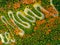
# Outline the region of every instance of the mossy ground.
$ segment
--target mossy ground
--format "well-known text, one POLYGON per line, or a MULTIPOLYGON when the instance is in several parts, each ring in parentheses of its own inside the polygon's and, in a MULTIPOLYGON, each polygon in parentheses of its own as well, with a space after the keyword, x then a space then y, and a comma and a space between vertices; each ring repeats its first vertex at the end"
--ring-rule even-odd
MULTIPOLYGON (((26 32, 25 36, 22 38, 21 37, 14 35, 14 38, 16 39, 16 43, 14 45, 60 45, 60 19, 56 19, 56 21, 54 22, 54 24, 52 24, 53 25, 53 27, 50 25, 50 27, 46 27, 46 28, 44 28, 46 24, 48 23, 47 21, 49 21, 49 19, 43 19, 46 20, 46 23, 45 24, 39 25, 39 28, 35 32, 33 28, 32 29, 29 29, 29 30, 27 29, 28 31, 26 32), (47 31, 50 29, 52 31, 48 33, 47 31), (56 24, 56 27, 54 27, 54 24, 56 24), (29 30, 31 30, 29 31, 29 30), (43 29, 44 28, 44 29, 43 29)), ((20 8, 14 9, 13 5, 15 2, 19 2, 14 0, 14 1, 11 0, 10 2, 2 2, 0 3, 0 16, 4 15, 4 16, 6 16, 7 19, 9 20, 7 16, 7 13, 9 10, 12 10, 15 13, 16 11, 24 10, 25 7, 27 6, 31 7, 32 4, 29 5, 23 4, 20 5, 20 8), (9 7, 9 6, 11 6, 9 7)), ((59 18, 60 18, 60 0, 53 0, 53 2, 57 10, 59 11, 59 18)), ((4 31, 8 31, 8 30, 3 23, 0 18, 0 33, 3 33, 4 31)), ((3 44, 3 45, 9 45, 9 44, 3 44)), ((13 29, 12 29, 11 32, 14 32, 12 31, 13 29)), ((13 44, 10 44, 10 45, 13 45, 13 44)), ((36 24, 34 25, 35 26, 36 24)), ((50 23, 49 23, 50 24, 50 23)), ((32 26, 33 27, 33 26, 32 26)))

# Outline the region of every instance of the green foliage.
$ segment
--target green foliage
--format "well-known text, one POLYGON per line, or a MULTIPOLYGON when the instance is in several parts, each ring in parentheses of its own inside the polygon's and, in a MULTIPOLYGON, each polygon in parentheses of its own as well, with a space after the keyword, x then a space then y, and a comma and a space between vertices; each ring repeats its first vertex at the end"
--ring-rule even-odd
POLYGON ((0 0, 0 7, 4 7, 6 5, 6 1, 8 0, 0 0))
MULTIPOLYGON (((33 32, 33 30, 27 30, 26 33, 29 33, 30 34, 30 36, 29 35, 27 37, 20 38, 20 37, 15 35, 15 37, 14 38, 16 39, 16 45, 46 45, 47 43, 50 43, 51 45, 60 45, 60 40, 55 40, 53 39, 56 36, 57 38, 60 38, 60 24, 57 24, 58 25, 57 27, 52 29, 51 33, 49 35, 45 35, 44 32, 40 30, 40 29, 35 32, 33 32), (32 33, 32 32, 34 33, 34 35, 31 34, 30 33, 32 33), (30 32, 30 31, 32 31, 30 32)), ((10 3, 18 2, 19 0, 0 0, 0 7, 5 7, 6 4, 7 4, 7 1, 10 3)), ((53 0, 53 2, 57 9, 60 11, 60 0, 53 0), (59 6, 57 6, 58 4, 59 6)), ((25 5, 21 4, 21 6, 19 10, 23 10, 24 9, 25 5)), ((46 2, 47 0, 45 1, 45 0, 42 0, 44 2, 43 5, 49 5, 49 3, 48 2, 46 2)), ((0 26, 0 30, 2 30, 2 29, 7 29, 4 26, 0 26)), ((4 25, 2 24, 2 21, 0 21, 0 25, 4 25)), ((7 44, 3 44, 3 45, 7 45, 7 44)), ((2 13, 3 16, 3 13, 2 13)), ((7 8, 6 8, 7 9, 7 8)), ((15 10, 14 10, 15 11, 15 10)), ((17 10, 18 11, 18 10, 17 10)), ((5 14, 4 14, 5 15, 5 14)))
POLYGON ((50 1, 46 0, 41 0, 42 2, 42 6, 45 6, 50 5, 50 1))
POLYGON ((0 2, 6 2, 8 0, 0 0, 0 2))
POLYGON ((0 0, 0 7, 5 7, 8 2, 11 3, 18 2, 20 0, 0 0))
POLYGON ((60 12, 60 0, 53 0, 53 3, 59 12, 60 12))

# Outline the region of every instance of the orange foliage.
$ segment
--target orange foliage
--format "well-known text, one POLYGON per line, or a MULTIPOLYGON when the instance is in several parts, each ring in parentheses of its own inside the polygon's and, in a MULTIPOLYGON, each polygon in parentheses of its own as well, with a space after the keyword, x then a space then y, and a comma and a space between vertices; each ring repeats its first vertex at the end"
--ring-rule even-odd
POLYGON ((15 28, 14 33, 17 35, 19 35, 19 32, 22 32, 17 28, 15 28))
POLYGON ((48 14, 49 13, 46 9, 42 8, 40 9, 44 14, 48 14))
POLYGON ((34 30, 38 30, 39 26, 47 22, 45 21, 47 20, 37 20, 36 23, 36 27, 35 25, 34 30))
POLYGON ((20 2, 17 2, 13 4, 14 9, 16 9, 20 7, 20 2))
POLYGON ((34 30, 37 30, 39 28, 36 26, 35 25, 34 30))
POLYGON ((2 45, 2 41, 0 41, 0 45, 2 45))
POLYGON ((51 24, 46 24, 45 27, 49 27, 50 25, 51 24))
POLYGON ((50 33, 51 31, 51 29, 49 29, 46 31, 46 35, 50 33))
POLYGON ((37 20, 36 23, 36 25, 40 25, 40 20, 37 20))
POLYGON ((31 4, 35 2, 35 0, 23 0, 23 3, 26 4, 31 4))
POLYGON ((55 14, 51 13, 45 9, 43 7, 41 10, 45 15, 46 18, 50 18, 49 17, 54 15, 55 14))
POLYGON ((53 19, 52 17, 50 20, 49 18, 49 22, 53 24, 55 21, 54 17, 53 19))
POLYGON ((36 21, 37 26, 45 23, 47 21, 45 20, 40 20, 36 21))
POLYGON ((48 18, 52 16, 54 17, 59 14, 57 13, 59 12, 55 9, 54 8, 54 7, 50 6, 51 7, 48 7, 47 11, 45 8, 41 8, 41 10, 45 15, 46 18, 48 18))
POLYGON ((60 18, 60 17, 57 16, 53 18, 58 19, 60 18))
POLYGON ((52 13, 54 14, 58 14, 58 11, 51 6, 51 8, 50 6, 47 10, 52 13))

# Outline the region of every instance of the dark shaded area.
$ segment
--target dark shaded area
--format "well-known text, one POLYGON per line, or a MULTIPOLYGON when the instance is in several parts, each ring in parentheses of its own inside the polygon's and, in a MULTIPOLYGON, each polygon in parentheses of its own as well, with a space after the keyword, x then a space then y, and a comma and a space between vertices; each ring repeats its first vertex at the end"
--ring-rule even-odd
POLYGON ((59 12, 60 12, 60 0, 53 0, 53 3, 59 12))

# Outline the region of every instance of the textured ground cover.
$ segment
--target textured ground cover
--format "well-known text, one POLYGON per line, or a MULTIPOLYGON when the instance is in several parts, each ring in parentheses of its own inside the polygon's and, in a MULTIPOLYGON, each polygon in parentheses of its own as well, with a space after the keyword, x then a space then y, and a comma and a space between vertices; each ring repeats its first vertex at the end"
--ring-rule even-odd
MULTIPOLYGON (((28 22, 31 26, 32 27, 28 28, 29 24, 27 27, 26 22, 25 24, 21 21, 19 19, 16 14, 17 10, 18 11, 22 12, 23 15, 27 17, 32 20, 33 19, 29 16, 26 16, 27 15, 23 13, 25 13, 24 10, 26 9, 28 11, 26 8, 26 7, 31 10, 36 14, 39 16, 41 16, 41 13, 40 13, 35 10, 34 9, 33 5, 36 3, 37 4, 36 2, 32 4, 23 4, 21 1, 17 0, 12 1, 14 0, 8 0, 10 1, 6 0, 2 1, 2 0, 0 2, 0 34, 3 34, 4 39, 7 43, 6 39, 7 40, 6 36, 5 35, 6 33, 4 32, 9 32, 10 36, 11 37, 7 36, 8 37, 10 37, 8 38, 14 40, 15 38, 15 43, 13 40, 12 43, 10 39, 10 43, 6 44, 1 41, 1 37, 0 40, 0 45, 60 45, 60 7, 59 9, 60 5, 59 1, 60 2, 59 0, 53 0, 54 7, 56 7, 56 10, 51 9, 50 6, 51 8, 50 0, 48 1, 49 0, 44 1, 46 0, 39 1, 41 0, 37 0, 38 3, 42 5, 42 7, 46 9, 46 10, 40 10, 39 8, 37 9, 43 13, 45 18, 42 20, 39 19, 41 18, 36 17, 36 22, 31 21, 27 20, 24 18, 22 17, 24 16, 19 15, 19 16, 25 23, 25 21, 28 22), (23 26, 19 25, 15 20, 15 22, 18 26, 15 25, 14 22, 12 15, 9 15, 12 17, 9 18, 8 12, 11 11, 12 11, 14 15, 15 19, 21 23, 22 23, 26 26, 25 27, 22 25, 23 26), (19 36, 20 29, 18 29, 18 27, 22 28, 25 33, 23 37, 22 38, 20 34, 19 36), (6 23, 4 23, 1 19, 2 16, 4 18, 2 18, 6 23), (58 14, 58 16, 56 15, 54 16, 56 17, 52 16, 55 14, 58 14), (5 18, 6 18, 8 22, 6 22, 5 18), (7 23, 10 23, 12 26, 11 26, 7 23), (50 12, 45 11, 48 10, 50 12), (57 12, 58 10, 58 13, 57 12)), ((34 15, 30 13, 32 12, 29 12, 29 15, 32 15, 34 15)))

